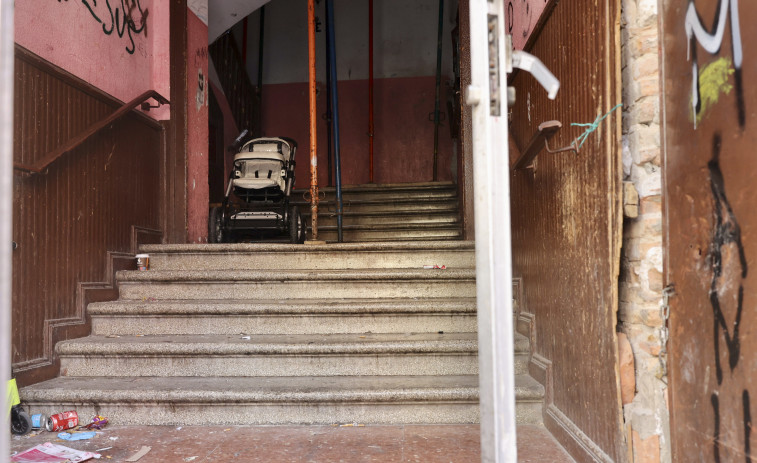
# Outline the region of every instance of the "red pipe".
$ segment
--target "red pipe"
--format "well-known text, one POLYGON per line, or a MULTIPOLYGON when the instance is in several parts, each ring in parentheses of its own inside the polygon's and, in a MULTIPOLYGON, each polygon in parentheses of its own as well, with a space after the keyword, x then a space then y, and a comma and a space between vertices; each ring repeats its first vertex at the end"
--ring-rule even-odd
POLYGON ((245 67, 247 63, 247 55, 248 33, 248 17, 244 17, 243 22, 242 47, 242 60, 245 67))
POLYGON ((318 190, 317 167, 317 149, 316 126, 317 121, 316 112, 316 46, 315 9, 314 0, 308 0, 308 47, 309 69, 309 95, 310 149, 310 164, 311 184, 310 189, 311 201, 312 241, 318 241, 318 190))
POLYGON ((369 183, 374 183, 374 97, 373 99, 374 85, 373 78, 374 72, 373 65, 374 61, 373 40, 374 35, 373 28, 373 0, 368 0, 369 8, 369 27, 368 31, 369 37, 368 51, 369 57, 369 68, 368 72, 369 90, 369 130, 368 134, 369 138, 369 183))

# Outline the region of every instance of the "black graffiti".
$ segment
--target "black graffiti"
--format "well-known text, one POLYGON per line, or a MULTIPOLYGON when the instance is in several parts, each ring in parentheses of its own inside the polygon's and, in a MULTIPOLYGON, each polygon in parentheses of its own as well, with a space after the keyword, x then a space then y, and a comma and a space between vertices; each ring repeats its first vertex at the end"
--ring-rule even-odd
POLYGON ((95 10, 97 7, 97 0, 81 0, 81 2, 87 9, 90 14, 97 22, 101 24, 104 34, 110 35, 115 31, 120 38, 127 36, 129 43, 125 48, 129 54, 134 54, 135 46, 134 35, 144 34, 147 38, 147 24, 148 10, 141 7, 140 0, 115 0, 121 3, 114 8, 111 4, 111 0, 105 0, 105 5, 108 12, 105 20, 99 16, 95 10))
POLYGON ((208 60, 209 57, 208 48, 204 46, 196 50, 195 55, 194 61, 196 66, 201 66, 205 64, 208 60))
POLYGON ((719 401, 717 393, 713 393, 711 396, 711 403, 714 413, 714 422, 713 447, 714 460, 718 463, 720 463, 720 418, 719 401))
MULTIPOLYGON (((526 0, 521 0, 522 5, 524 5, 527 19, 524 24, 522 28, 522 34, 523 38, 527 38, 531 30, 532 15, 530 7, 530 3, 526 0)), ((508 1, 507 8, 507 25, 508 33, 512 34, 515 24, 514 17, 514 9, 513 0, 508 1)))
MULTIPOLYGON (((735 245, 738 251, 741 279, 745 278, 747 274, 747 264, 742 240, 740 227, 726 196, 724 179, 719 164, 719 157, 721 146, 721 135, 715 134, 713 142, 713 158, 708 164, 710 175, 711 189, 714 201, 715 225, 713 233, 710 255, 713 273, 710 290, 710 302, 713 309, 716 358, 716 371, 718 384, 722 384, 723 376, 719 353, 719 342, 721 331, 728 351, 729 367, 732 372, 738 363, 740 350, 739 331, 743 306, 743 285, 739 282, 738 297, 735 319, 732 332, 730 331, 721 306, 718 289, 723 275, 723 251, 726 246, 735 245)), ((731 260, 726 264, 733 265, 731 260)))
MULTIPOLYGON (((739 333, 743 308, 743 298, 744 292, 743 283, 748 271, 745 252, 741 237, 741 229, 726 195, 724 178, 719 163, 722 141, 720 134, 715 134, 713 140, 713 158, 708 164, 711 190, 713 196, 715 221, 709 258, 712 266, 712 278, 709 295, 710 302, 713 310, 713 325, 716 374, 718 386, 722 385, 724 377, 721 364, 720 343, 722 339, 728 352, 728 362, 731 373, 738 366, 740 351, 740 342, 739 333), (740 275, 733 325, 730 331, 721 303, 719 289, 723 286, 736 283, 732 281, 724 281, 724 273, 728 277, 740 275), (724 256, 730 246, 735 246, 738 256, 738 264, 729 252, 724 256)), ((747 462, 751 461, 750 452, 751 416, 749 394, 745 389, 742 395, 742 402, 744 421, 744 450, 747 462)), ((716 391, 710 396, 714 414, 714 431, 713 450, 715 462, 720 462, 720 412, 718 391, 716 391)), ((722 304, 728 304, 727 298, 722 304)))
POLYGON ((523 38, 527 38, 531 30, 531 23, 532 19, 531 15, 530 4, 527 0, 523 0, 524 5, 525 4, 527 20, 524 28, 523 29, 522 34, 523 38))
POLYGON ((750 405, 750 399, 748 390, 744 390, 742 394, 742 402, 743 416, 744 430, 745 452, 745 457, 747 463, 752 462, 751 455, 750 436, 752 427, 750 405))

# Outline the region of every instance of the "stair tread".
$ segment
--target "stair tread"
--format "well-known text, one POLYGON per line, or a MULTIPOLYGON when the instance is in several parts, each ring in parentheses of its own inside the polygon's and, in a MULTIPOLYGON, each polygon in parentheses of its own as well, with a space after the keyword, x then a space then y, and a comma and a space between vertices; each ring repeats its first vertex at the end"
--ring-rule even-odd
MULTIPOLYGON (((60 377, 21 389, 20 394, 25 403, 55 402, 60 403, 124 403, 147 404, 158 402, 219 404, 253 402, 277 403, 298 402, 399 402, 422 401, 478 401, 478 377, 474 375, 455 376, 356 376, 298 377, 60 377)), ((517 401, 538 401, 543 399, 544 387, 527 375, 515 375, 515 392, 517 401)))
POLYGON ((444 270, 419 268, 411 269, 389 269, 311 269, 241 270, 160 270, 138 271, 117 271, 117 279, 122 282, 151 282, 184 281, 196 282, 201 281, 270 282, 295 281, 361 281, 368 280, 372 281, 415 280, 475 280, 475 269, 463 268, 449 268, 444 270))
POLYGON ((477 339, 475 333, 456 333, 378 334, 367 333, 363 334, 250 335, 248 340, 242 334, 224 335, 158 335, 109 337, 103 336, 91 336, 59 343, 56 348, 60 355, 178 355, 241 355, 245 354, 268 355, 278 355, 297 354, 308 355, 329 354, 408 353, 477 352, 477 339))
POLYGON ((139 301, 122 300, 92 303, 88 307, 88 312, 92 315, 202 314, 268 314, 333 313, 340 314, 365 313, 476 313, 476 298, 424 298, 420 299, 398 298, 390 300, 362 299, 326 299, 264 300, 258 299, 253 301, 243 300, 155 300, 139 301))
MULTIPOLYGON (((348 207, 352 205, 384 205, 389 204, 398 205, 409 204, 420 205, 437 204, 442 203, 444 204, 457 205, 458 199, 455 195, 450 195, 438 196, 434 195, 422 196, 413 195, 406 197, 384 198, 366 198, 343 200, 343 207, 348 207)), ((299 199, 292 199, 289 204, 300 206, 307 206, 311 202, 299 199)), ((335 204, 336 200, 333 198, 322 200, 318 204, 335 204)))
MULTIPOLYGON (((442 181, 438 182, 420 182, 398 183, 385 183, 381 184, 371 183, 351 185, 342 185, 343 191, 383 191, 387 190, 391 191, 402 190, 443 190, 457 187, 457 183, 450 181, 442 181)), ((319 187, 319 190, 328 192, 335 191, 335 187, 331 186, 319 187)), ((303 193, 310 190, 302 188, 293 189, 293 193, 303 193)))
MULTIPOLYGON (((457 230, 462 226, 458 223, 418 223, 396 222, 385 222, 387 223, 364 224, 343 224, 343 230, 348 231, 379 231, 392 230, 401 231, 424 230, 457 230)), ((337 230, 337 225, 319 225, 319 231, 330 230, 337 230)), ((312 228, 308 225, 308 229, 312 228)))
POLYGON ((369 243, 333 243, 315 246, 304 246, 299 244, 279 243, 240 243, 218 244, 156 244, 139 246, 141 251, 152 253, 180 253, 184 252, 199 253, 227 253, 231 252, 240 253, 273 252, 308 253, 324 253, 337 252, 348 253, 366 251, 414 251, 431 250, 435 251, 448 250, 475 251, 475 245, 474 241, 424 241, 373 242, 369 243))
MULTIPOLYGON (((459 218, 458 209, 459 208, 450 206, 449 210, 434 210, 421 213, 414 211, 403 212, 402 210, 396 211, 359 211, 343 210, 343 216, 350 217, 385 217, 408 216, 418 217, 419 216, 427 216, 430 218, 439 218, 436 216, 450 216, 454 218, 459 218)), ((324 216, 329 217, 335 217, 336 215, 334 210, 323 210, 319 209, 319 218, 324 216)), ((311 215, 309 209, 306 209, 300 213, 303 217, 311 215)))
MULTIPOLYGON (((385 354, 402 353, 449 353, 456 352, 477 353, 477 333, 401 333, 309 334, 246 335, 241 333, 225 335, 150 335, 90 336, 58 343, 56 349, 59 355, 176 355, 277 355, 362 354, 381 353, 385 354)), ((517 332, 514 337, 514 349, 516 353, 528 353, 529 341, 517 332)))

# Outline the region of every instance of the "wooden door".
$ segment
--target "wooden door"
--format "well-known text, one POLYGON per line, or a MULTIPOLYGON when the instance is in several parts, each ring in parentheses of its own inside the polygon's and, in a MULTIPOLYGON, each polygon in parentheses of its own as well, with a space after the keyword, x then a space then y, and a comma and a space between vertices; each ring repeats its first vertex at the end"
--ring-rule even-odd
POLYGON ((663 4, 663 124, 666 258, 665 265, 667 283, 676 289, 669 302, 669 364, 672 447, 675 462, 711 462, 750 461, 755 436, 752 432, 751 403, 756 400, 757 358, 757 297, 754 274, 757 255, 757 190, 753 187, 757 177, 757 161, 754 154, 757 136, 750 128, 757 128, 757 88, 750 84, 757 71, 749 62, 757 56, 748 45, 757 41, 757 30, 746 21, 757 13, 757 3, 729 0, 699 0, 692 2, 665 0, 663 4))

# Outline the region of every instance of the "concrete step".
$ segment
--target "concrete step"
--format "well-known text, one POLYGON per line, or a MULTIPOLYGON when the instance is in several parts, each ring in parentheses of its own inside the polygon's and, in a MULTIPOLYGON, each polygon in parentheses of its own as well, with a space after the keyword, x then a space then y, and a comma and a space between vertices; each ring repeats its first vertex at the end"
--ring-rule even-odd
POLYGON ((449 268, 475 268, 475 246, 473 241, 430 242, 419 241, 414 242, 380 243, 338 243, 315 246, 272 243, 184 245, 143 245, 140 250, 150 254, 150 270, 192 270, 197 269, 220 270, 271 269, 336 269, 421 268, 425 265, 445 265, 449 268))
MULTIPOLYGON (((460 225, 445 226, 434 224, 412 224, 391 223, 387 224, 362 226, 363 225, 347 226, 343 227, 343 238, 345 242, 379 242, 421 240, 425 241, 434 240, 458 240, 462 238, 462 229, 460 225)), ((336 241, 338 237, 337 225, 325 226, 319 226, 319 239, 329 241, 336 241)), ((311 236, 311 228, 308 226, 308 235, 311 236)))
MULTIPOLYGON (((354 212, 347 212, 343 213, 343 226, 349 226, 360 225, 364 226, 381 225, 390 223, 413 224, 447 226, 460 224, 460 219, 458 213, 442 211, 437 213, 428 213, 420 214, 416 213, 404 214, 400 214, 393 212, 362 213, 354 212)), ((336 214, 332 211, 319 210, 319 226, 336 226, 336 214)), ((302 214, 304 222, 310 224, 310 212, 308 208, 307 213, 302 214)))
MULTIPOLYGON (((105 415, 112 423, 123 425, 303 424, 359 423, 364 424, 477 423, 479 419, 477 375, 449 376, 229 377, 204 378, 200 377, 62 377, 21 389, 20 394, 25 404, 36 412, 51 414, 68 409, 76 409, 80 416, 105 415)), ((528 376, 520 375, 515 377, 516 417, 520 424, 540 424, 544 388, 528 376)))
POLYGON ((117 273, 120 298, 127 300, 148 300, 152 298, 157 300, 218 299, 227 300, 252 299, 375 298, 379 299, 416 298, 475 297, 475 269, 426 270, 422 269, 365 269, 361 270, 243 270, 223 271, 219 270, 205 271, 121 271, 117 273))
MULTIPOLYGON (((419 200, 413 197, 390 199, 348 200, 343 201, 343 211, 353 213, 374 213, 383 212, 401 214, 454 213, 458 211, 458 198, 446 199, 433 199, 419 200)), ((336 209, 335 202, 326 200, 319 203, 319 213, 328 214, 334 213, 336 209)), ((301 213, 309 213, 309 203, 302 201, 294 201, 292 202, 300 207, 301 213)))
MULTIPOLYGON (((432 183, 392 184, 382 184, 350 185, 342 187, 342 195, 344 200, 352 200, 381 199, 386 200, 413 197, 421 200, 435 198, 451 198, 457 196, 457 184, 450 182, 432 183)), ((334 187, 322 187, 318 190, 324 195, 327 202, 335 199, 336 193, 334 187)), ((303 195, 310 190, 307 189, 294 189, 292 195, 293 200, 304 203, 303 195)))
POLYGON ((219 335, 90 337, 59 343, 56 348, 61 364, 62 375, 70 376, 322 376, 461 375, 478 374, 476 333, 430 334, 367 334, 304 335, 219 335))
POLYGON ((259 334, 324 334, 347 333, 464 332, 476 332, 476 303, 474 298, 426 299, 411 298, 386 300, 361 299, 291 300, 177 300, 115 301, 90 304, 88 310, 92 320, 92 334, 97 335, 229 334, 234 333, 259 334))
MULTIPOLYGON (((70 376, 238 376, 409 375, 413 374, 432 375, 477 374, 477 341, 475 333, 439 333, 292 335, 247 335, 241 333, 234 335, 185 335, 93 336, 59 343, 55 349, 60 358, 62 375, 70 376)), ((515 335, 515 374, 528 374, 529 343, 526 337, 515 335)))

